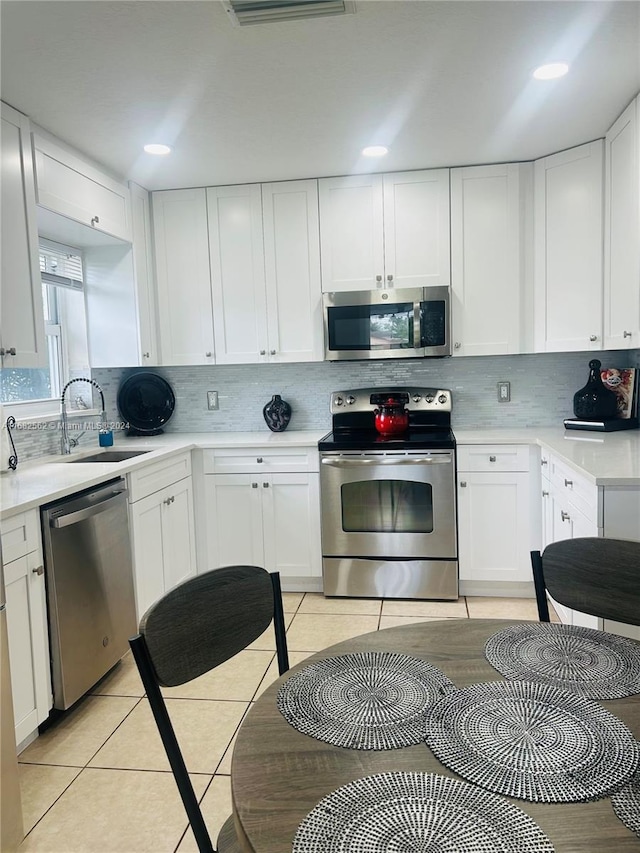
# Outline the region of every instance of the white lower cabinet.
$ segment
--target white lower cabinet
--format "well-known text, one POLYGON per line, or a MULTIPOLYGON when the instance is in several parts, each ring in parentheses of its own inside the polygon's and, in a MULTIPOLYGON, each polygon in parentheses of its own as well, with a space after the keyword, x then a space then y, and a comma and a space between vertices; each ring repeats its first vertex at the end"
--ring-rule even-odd
POLYGON ((290 451, 277 454, 272 451, 256 449, 243 452, 204 451, 204 486, 205 506, 203 521, 206 531, 207 568, 216 568, 227 565, 246 564, 260 565, 270 571, 279 571, 284 588, 290 591, 320 589, 321 575, 319 472, 307 468, 317 466, 317 451, 290 451), (229 473, 215 473, 221 470, 229 473))
POLYGON ((529 446, 458 446, 458 517, 460 585, 462 594, 479 594, 516 595, 523 592, 530 594, 532 580, 530 559, 533 525, 529 468, 529 446))
POLYGON ((37 509, 26 513, 20 513, 3 521, 1 528, 9 650, 16 744, 27 744, 37 732, 38 726, 48 717, 52 702, 44 570, 39 521, 37 509))
MULTIPOLYGON (((567 539, 601 536, 602 529, 598 521, 598 510, 599 502, 598 487, 564 463, 543 449, 541 453, 542 487, 542 550, 550 543, 567 539)), ((574 610, 558 603, 549 596, 552 605, 563 623, 592 628, 601 628, 601 621, 597 617, 574 610)))
MULTIPOLYGON (((132 540, 137 612, 139 619, 154 602, 177 584, 196 573, 194 514, 192 482, 189 468, 189 475, 146 494, 135 479, 143 477, 149 489, 162 482, 161 477, 163 463, 154 463, 158 471, 158 477, 153 476, 153 465, 130 474, 130 496, 137 498, 130 503, 129 512, 132 540)), ((167 480, 171 478, 171 467, 167 466, 167 480)))

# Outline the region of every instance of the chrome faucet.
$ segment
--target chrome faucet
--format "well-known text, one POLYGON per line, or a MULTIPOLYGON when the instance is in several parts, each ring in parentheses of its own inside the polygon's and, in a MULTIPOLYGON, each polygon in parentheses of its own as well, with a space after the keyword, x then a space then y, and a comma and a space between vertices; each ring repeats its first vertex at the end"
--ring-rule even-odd
POLYGON ((67 382, 63 389, 61 396, 61 454, 70 454, 72 443, 69 438, 67 414, 65 399, 65 395, 68 388, 71 384, 78 382, 86 382, 90 384, 99 391, 101 400, 101 414, 100 418, 101 422, 100 431, 107 432, 107 422, 104 395, 103 391, 99 384, 92 379, 84 377, 77 377, 67 382))

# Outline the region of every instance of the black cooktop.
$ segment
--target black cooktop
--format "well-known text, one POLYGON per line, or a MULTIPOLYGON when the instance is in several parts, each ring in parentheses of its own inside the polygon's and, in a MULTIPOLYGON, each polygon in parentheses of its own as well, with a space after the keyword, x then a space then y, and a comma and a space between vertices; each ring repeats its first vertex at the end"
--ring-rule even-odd
POLYGON ((446 449, 455 447, 455 437, 450 428, 415 426, 398 436, 382 436, 374 428, 341 430, 335 430, 322 437, 319 441, 317 448, 321 451, 359 450, 428 449, 446 449))

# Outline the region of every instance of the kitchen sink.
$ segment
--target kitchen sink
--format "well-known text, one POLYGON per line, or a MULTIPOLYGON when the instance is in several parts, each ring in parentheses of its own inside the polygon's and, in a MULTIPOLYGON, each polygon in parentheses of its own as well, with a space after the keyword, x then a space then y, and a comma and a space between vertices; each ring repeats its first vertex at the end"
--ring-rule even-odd
POLYGON ((100 463, 113 462, 120 462, 152 451, 148 450, 106 450, 97 453, 69 460, 70 463, 89 463, 96 462, 100 463))

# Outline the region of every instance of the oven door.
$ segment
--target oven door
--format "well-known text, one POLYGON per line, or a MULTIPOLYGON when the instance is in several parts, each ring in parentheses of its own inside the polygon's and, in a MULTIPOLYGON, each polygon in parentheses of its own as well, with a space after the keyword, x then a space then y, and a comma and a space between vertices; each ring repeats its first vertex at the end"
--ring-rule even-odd
POLYGON ((455 559, 457 555, 456 539, 455 473, 454 450, 391 452, 324 452, 321 457, 322 548, 324 557, 455 559))

